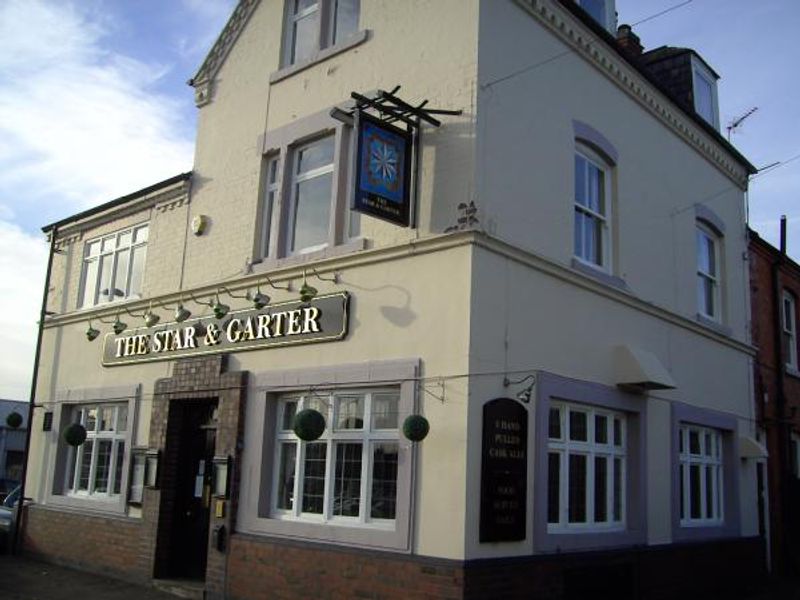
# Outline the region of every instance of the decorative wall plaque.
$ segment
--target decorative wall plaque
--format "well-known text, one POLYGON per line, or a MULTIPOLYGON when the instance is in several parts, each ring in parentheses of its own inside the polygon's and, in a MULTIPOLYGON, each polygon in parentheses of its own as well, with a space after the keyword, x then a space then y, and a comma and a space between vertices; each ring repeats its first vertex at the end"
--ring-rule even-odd
POLYGON ((480 542, 520 541, 526 538, 527 444, 528 416, 527 409, 517 401, 507 398, 499 398, 487 402, 483 408, 483 428, 481 484, 480 542))

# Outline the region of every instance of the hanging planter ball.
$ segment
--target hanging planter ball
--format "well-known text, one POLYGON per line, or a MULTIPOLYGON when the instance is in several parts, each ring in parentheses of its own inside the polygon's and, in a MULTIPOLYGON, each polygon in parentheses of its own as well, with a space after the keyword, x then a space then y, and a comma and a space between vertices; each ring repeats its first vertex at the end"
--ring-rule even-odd
POLYGON ((63 431, 63 437, 67 444, 74 447, 80 446, 86 440, 87 434, 85 427, 79 423, 72 423, 63 431))
POLYGON ((418 442, 424 440, 428 434, 430 428, 428 420, 424 416, 415 414, 409 416, 404 420, 403 427, 403 435, 409 440, 413 442, 418 442))
POLYGON ((312 441, 316 440, 321 436, 325 429, 325 420, 322 414, 316 410, 312 409, 303 409, 294 416, 293 429, 294 433, 303 441, 312 441))
POLYGON ((16 412, 11 412, 6 419, 6 423, 11 429, 16 429, 22 425, 23 419, 22 415, 16 412))

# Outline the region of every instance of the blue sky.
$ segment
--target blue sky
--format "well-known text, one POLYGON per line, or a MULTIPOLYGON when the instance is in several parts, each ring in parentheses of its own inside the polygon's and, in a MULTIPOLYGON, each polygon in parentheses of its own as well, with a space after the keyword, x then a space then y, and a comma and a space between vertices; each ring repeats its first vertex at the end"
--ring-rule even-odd
MULTIPOLYGON (((39 227, 74 213, 191 169, 196 117, 192 89, 185 84, 198 67, 235 5, 235 0, 0 0, 0 339, 0 397, 27 399, 47 249, 39 227)), ((689 4, 634 27, 646 49, 666 45, 694 47, 722 77, 718 86, 722 127, 753 106, 760 108, 731 140, 758 167, 800 155, 800 81, 796 76, 799 51, 795 41, 800 27, 800 2, 793 0, 692 0, 689 4)), ((776 244, 780 214, 789 216, 789 250, 800 260, 800 162, 799 158, 752 181, 749 197, 751 225, 776 244)), ((678 4, 682 0, 616 0, 620 23, 634 23, 678 4)))

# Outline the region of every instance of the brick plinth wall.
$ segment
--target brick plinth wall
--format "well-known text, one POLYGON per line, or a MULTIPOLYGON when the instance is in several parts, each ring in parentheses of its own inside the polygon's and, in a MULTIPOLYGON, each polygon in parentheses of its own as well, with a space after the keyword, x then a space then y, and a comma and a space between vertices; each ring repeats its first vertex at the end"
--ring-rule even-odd
POLYGON ((25 555, 34 558, 118 578, 141 583, 150 581, 149 568, 152 550, 148 541, 142 534, 142 520, 119 517, 104 517, 82 514, 32 505, 26 508, 23 544, 25 555))
POLYGON ((728 599, 744 597, 763 584, 765 574, 763 541, 758 537, 706 543, 657 546, 626 550, 469 561, 454 561, 276 540, 236 534, 231 541, 227 588, 229 600, 285 599, 318 598, 322 599, 423 600, 451 599, 480 600, 491 598, 537 600, 575 600, 589 598, 624 600, 655 600, 724 597, 728 599))
POLYGON ((228 570, 228 596, 229 600, 282 599, 406 599, 455 600, 463 597, 463 572, 457 561, 443 561, 377 552, 272 540, 252 536, 236 535, 232 537, 228 570))

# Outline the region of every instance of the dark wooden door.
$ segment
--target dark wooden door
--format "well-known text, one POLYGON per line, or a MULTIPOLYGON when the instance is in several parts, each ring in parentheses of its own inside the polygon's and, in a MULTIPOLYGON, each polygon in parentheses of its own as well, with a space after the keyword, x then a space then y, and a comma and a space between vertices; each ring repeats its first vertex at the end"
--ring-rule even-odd
POLYGON ((212 476, 215 438, 214 415, 216 403, 187 403, 182 406, 181 424, 177 454, 177 464, 170 550, 170 572, 173 577, 204 579, 207 559, 212 476))

